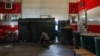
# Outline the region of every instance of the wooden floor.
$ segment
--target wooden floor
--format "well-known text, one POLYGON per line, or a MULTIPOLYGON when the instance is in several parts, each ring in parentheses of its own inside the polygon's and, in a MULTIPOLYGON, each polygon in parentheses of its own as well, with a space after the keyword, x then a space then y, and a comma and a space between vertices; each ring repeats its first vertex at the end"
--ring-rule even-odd
POLYGON ((19 44, 17 45, 12 45, 14 46, 8 45, 3 45, 5 46, 1 45, 0 48, 0 56, 74 56, 72 49, 69 48, 69 47, 61 45, 55 44, 49 46, 49 48, 47 48, 37 44, 19 44))

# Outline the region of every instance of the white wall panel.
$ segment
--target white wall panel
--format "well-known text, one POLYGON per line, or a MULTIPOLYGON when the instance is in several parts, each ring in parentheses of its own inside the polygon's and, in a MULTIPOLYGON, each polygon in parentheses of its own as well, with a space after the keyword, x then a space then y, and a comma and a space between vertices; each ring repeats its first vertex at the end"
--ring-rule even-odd
POLYGON ((66 9, 51 9, 47 8, 49 9, 41 9, 41 13, 46 13, 57 14, 66 14, 67 13, 66 9))
POLYGON ((26 9, 28 8, 24 8, 22 12, 22 13, 26 13, 24 14, 29 13, 27 14, 31 13, 29 14, 34 13, 36 14, 39 13, 39 9, 35 9, 34 7, 33 9, 31 8, 26 9))
POLYGON ((22 3, 22 7, 24 8, 28 7, 26 8, 31 8, 29 7, 33 8, 36 7, 34 8, 39 8, 40 6, 40 4, 38 3, 22 3))
POLYGON ((44 3, 40 5, 42 8, 47 8, 45 7, 50 8, 59 8, 66 9, 68 6, 64 3, 44 3))
POLYGON ((33 3, 39 3, 41 1, 39 0, 22 0, 23 3, 30 3, 28 2, 33 3))
POLYGON ((78 0, 71 0, 68 2, 78 2, 78 0))
POLYGON ((98 24, 99 23, 100 25, 100 6, 95 8, 94 8, 87 11, 87 14, 88 24, 98 24), (92 20, 94 21, 91 21, 92 20))
POLYGON ((39 18, 41 16, 38 14, 34 14, 28 13, 30 14, 26 13, 28 14, 22 14, 22 17, 25 18, 39 18))
POLYGON ((48 7, 53 8, 57 8, 55 7, 62 8, 60 7, 64 8, 63 7, 65 8, 65 6, 68 7, 66 5, 61 3, 62 4, 56 3, 44 3, 46 4, 41 4, 42 7, 46 7, 50 8, 48 7))
POLYGON ((41 0, 41 2, 52 3, 66 3, 70 0, 41 0))
POLYGON ((100 25, 100 20, 96 21, 98 20, 94 20, 92 21, 88 21, 88 25, 100 25))
POLYGON ((23 8, 22 13, 22 17, 25 18, 38 18, 40 16, 39 13, 39 9, 33 8, 23 8))
POLYGON ((69 0, 23 0, 22 3, 22 16, 23 18, 27 18, 30 17, 28 18, 40 17, 40 15, 50 15, 56 18, 57 19, 61 20, 68 19, 68 10, 69 0))
POLYGON ((52 17, 54 17, 58 19, 59 20, 67 20, 68 18, 68 16, 65 16, 68 14, 52 14, 52 17))
POLYGON ((14 22, 2 22, 1 26, 2 25, 18 25, 18 22, 16 21, 14 22))
POLYGON ((87 18, 90 19, 95 19, 93 20, 98 19, 100 19, 100 7, 97 7, 93 9, 87 11, 87 18))

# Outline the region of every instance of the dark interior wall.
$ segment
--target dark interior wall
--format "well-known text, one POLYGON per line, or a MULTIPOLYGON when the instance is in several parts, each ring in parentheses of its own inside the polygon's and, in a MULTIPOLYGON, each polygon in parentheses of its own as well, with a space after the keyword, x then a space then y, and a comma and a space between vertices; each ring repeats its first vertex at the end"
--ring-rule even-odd
POLYGON ((43 32, 43 31, 48 33, 48 35, 49 35, 51 40, 54 40, 55 38, 55 23, 54 18, 49 18, 45 19, 37 18, 33 19, 27 18, 29 19, 22 19, 18 20, 19 24, 18 22, 19 28, 19 39, 22 40, 30 41, 34 42, 35 41, 39 41, 40 40, 41 32, 43 32))

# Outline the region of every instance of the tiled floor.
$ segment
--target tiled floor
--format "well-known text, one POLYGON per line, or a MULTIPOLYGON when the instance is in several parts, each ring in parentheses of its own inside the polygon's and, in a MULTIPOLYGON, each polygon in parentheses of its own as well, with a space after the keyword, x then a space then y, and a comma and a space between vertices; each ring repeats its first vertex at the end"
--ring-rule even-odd
POLYGON ((72 50, 66 46, 58 45, 59 44, 54 44, 50 46, 49 47, 49 48, 44 47, 37 44, 19 44, 21 45, 9 46, 0 46, 0 56, 74 56, 72 50))

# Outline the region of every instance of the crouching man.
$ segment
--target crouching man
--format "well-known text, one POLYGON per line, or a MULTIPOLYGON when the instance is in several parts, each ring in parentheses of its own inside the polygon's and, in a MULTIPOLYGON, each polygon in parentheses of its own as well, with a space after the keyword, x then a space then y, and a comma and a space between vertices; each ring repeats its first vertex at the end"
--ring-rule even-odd
POLYGON ((42 32, 40 39, 42 45, 47 46, 49 46, 51 43, 50 38, 46 32, 42 32))

